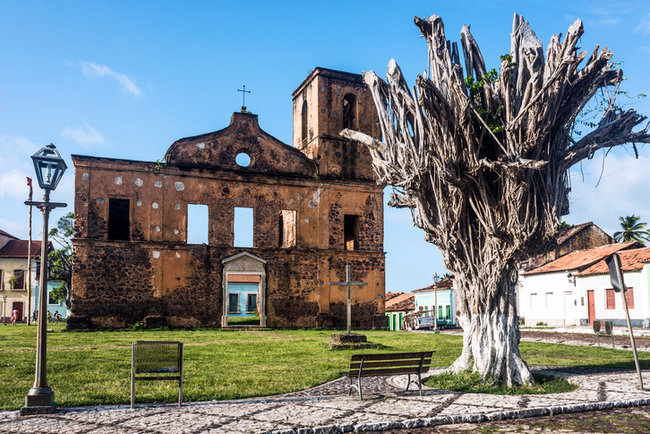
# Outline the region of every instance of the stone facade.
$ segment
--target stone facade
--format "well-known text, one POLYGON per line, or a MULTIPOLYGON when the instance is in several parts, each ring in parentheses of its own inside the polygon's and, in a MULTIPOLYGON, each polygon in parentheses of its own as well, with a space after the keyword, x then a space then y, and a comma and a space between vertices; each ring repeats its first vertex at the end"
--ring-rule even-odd
POLYGON ((75 173, 75 222, 72 314, 68 321, 68 328, 123 327, 142 321, 183 327, 224 325, 226 305, 224 263, 245 251, 262 261, 264 287, 258 305, 267 327, 343 327, 345 323, 345 288, 328 284, 345 279, 345 264, 351 264, 353 280, 369 283, 353 293, 353 327, 370 328, 384 323, 383 189, 373 181, 369 154, 361 145, 337 138, 344 123, 333 114, 345 110, 348 125, 378 137, 379 131, 371 98, 358 75, 316 68, 294 94, 294 107, 301 107, 295 122, 302 126, 302 106, 314 115, 305 121, 312 140, 307 146, 290 147, 260 129, 256 115, 245 112, 234 113, 227 129, 175 141, 167 151, 165 164, 74 155, 75 173), (188 204, 208 205, 207 243, 188 244, 188 204), (235 207, 253 208, 252 247, 235 247, 235 207))

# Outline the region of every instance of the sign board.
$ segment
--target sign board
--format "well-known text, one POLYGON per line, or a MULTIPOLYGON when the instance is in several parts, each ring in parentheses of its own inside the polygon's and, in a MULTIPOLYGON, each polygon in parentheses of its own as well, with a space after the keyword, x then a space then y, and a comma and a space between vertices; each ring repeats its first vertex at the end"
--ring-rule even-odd
POLYGON ((612 286, 615 292, 625 292, 625 288, 622 271, 621 270, 621 261, 619 255, 615 253, 605 259, 605 260, 608 267, 612 286))

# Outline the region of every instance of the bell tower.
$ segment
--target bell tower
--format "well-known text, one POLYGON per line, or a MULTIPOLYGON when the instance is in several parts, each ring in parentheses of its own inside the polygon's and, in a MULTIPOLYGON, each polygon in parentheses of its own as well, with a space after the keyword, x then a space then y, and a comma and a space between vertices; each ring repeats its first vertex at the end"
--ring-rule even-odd
POLYGON ((316 67, 293 93, 293 146, 318 163, 319 176, 364 180, 374 180, 374 175, 371 164, 372 159, 367 148, 362 144, 342 138, 338 133, 345 128, 354 129, 380 139, 381 134, 374 103, 361 75, 316 67))

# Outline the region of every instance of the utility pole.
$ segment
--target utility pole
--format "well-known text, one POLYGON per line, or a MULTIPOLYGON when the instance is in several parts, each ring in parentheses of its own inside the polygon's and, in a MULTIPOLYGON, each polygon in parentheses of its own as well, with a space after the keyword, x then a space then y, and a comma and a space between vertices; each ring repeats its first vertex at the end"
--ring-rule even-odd
MULTIPOLYGON (((28 214, 28 236, 27 281, 27 288, 28 292, 27 303, 27 325, 31 325, 31 318, 32 282, 32 256, 31 252, 32 238, 32 207, 30 204, 28 214)), ((33 196, 32 179, 27 176, 27 185, 29 186, 29 190, 28 201, 31 202, 33 201, 33 196)))
POLYGON ((434 301, 435 305, 434 312, 434 333, 439 333, 437 322, 438 311, 437 296, 437 285, 440 280, 440 277, 437 272, 433 274, 433 278, 434 286, 433 284, 434 292, 434 301))

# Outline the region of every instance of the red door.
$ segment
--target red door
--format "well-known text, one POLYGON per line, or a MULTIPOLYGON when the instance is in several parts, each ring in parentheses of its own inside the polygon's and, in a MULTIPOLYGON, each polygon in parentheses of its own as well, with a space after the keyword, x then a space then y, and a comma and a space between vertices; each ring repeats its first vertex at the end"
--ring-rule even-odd
POLYGON ((595 305, 594 290, 588 290, 587 292, 588 304, 588 323, 591 324, 595 319, 595 305))
POLYGON ((13 313, 13 310, 18 310, 18 314, 17 317, 19 322, 23 321, 23 302, 13 302, 12 311, 13 313))

